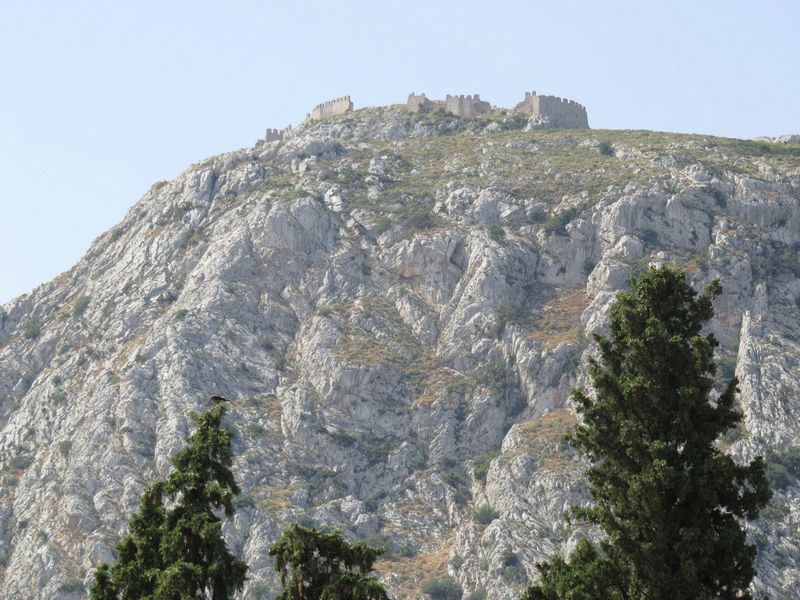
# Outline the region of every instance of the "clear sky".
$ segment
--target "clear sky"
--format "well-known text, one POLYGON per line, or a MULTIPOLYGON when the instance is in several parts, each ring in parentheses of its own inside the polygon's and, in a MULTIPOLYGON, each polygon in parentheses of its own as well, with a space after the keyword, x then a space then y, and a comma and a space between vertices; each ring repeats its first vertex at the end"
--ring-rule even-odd
POLYGON ((402 102, 412 90, 435 98, 450 93, 475 93, 499 106, 513 106, 527 90, 573 98, 587 107, 591 127, 649 129, 748 137, 800 132, 800 0, 525 0, 517 1, 381 0, 335 1, 157 0, 2 0, 0 26, 0 303, 58 275, 77 261, 93 239, 116 223, 154 181, 176 177, 192 161, 254 143, 266 128, 297 124, 315 103, 350 93, 356 107, 402 102))

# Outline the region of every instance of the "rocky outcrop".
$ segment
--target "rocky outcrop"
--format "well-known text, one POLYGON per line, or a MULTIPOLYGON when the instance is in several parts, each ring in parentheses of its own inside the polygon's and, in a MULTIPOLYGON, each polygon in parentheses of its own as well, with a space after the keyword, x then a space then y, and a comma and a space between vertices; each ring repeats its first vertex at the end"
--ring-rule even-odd
POLYGON ((200 161, 175 180, 156 184, 114 229, 99 237, 75 268, 0 309, 0 544, 4 598, 82 598, 99 561, 108 560, 147 481, 169 472, 169 461, 212 392, 231 399, 229 425, 235 430, 236 474, 243 491, 226 534, 232 547, 251 567, 245 598, 272 597, 278 583, 266 551, 285 525, 296 521, 343 528, 347 535, 389 545, 390 553, 378 568, 395 596, 419 597, 420 579, 450 573, 470 598, 514 598, 536 574, 534 563, 573 546, 579 536, 560 519, 567 505, 588 501, 581 473, 585 464, 561 439, 574 421, 568 391, 586 383, 583 358, 592 350, 588 333, 604 331, 613 294, 650 261, 684 265, 698 287, 719 276, 724 289, 712 327, 720 339, 721 376, 739 376, 745 426, 721 442, 741 459, 769 453, 777 492, 764 517, 752 524, 752 538, 759 547, 757 588, 779 599, 800 594, 797 540, 800 488, 788 457, 800 446, 798 420, 800 263, 800 166, 790 147, 763 154, 758 144, 707 137, 625 132, 604 134, 604 146, 589 132, 521 132, 522 123, 425 115, 388 107, 310 122, 257 146, 200 161))

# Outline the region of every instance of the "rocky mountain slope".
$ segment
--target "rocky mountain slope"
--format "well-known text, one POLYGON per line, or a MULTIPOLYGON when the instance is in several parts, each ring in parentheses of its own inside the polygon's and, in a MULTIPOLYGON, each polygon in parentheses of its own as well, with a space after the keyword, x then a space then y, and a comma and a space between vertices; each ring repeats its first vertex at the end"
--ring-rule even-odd
POLYGON ((168 473, 169 461, 212 392, 231 398, 229 424, 235 430, 236 474, 243 490, 234 522, 225 527, 231 545, 251 567, 244 598, 272 598, 278 584, 266 550, 287 524, 296 521, 343 528, 349 536, 387 544, 390 552, 378 567, 393 596, 419 597, 423 579, 451 574, 469 598, 514 599, 535 572, 535 562, 572 546, 577 538, 560 518, 568 504, 587 500, 580 459, 561 440, 574 418, 568 398, 571 387, 584 384, 588 333, 603 330, 612 296, 651 261, 683 265, 698 287, 719 276, 725 289, 713 327, 721 341, 721 375, 741 377, 745 426, 722 441, 739 458, 769 453, 776 496, 750 531, 759 548, 757 588, 780 598, 800 597, 800 457, 800 259, 800 148, 785 145, 643 131, 529 130, 523 118, 499 112, 468 121, 440 114, 412 115, 390 106, 305 124, 279 140, 203 160, 175 180, 155 184, 117 227, 99 237, 75 268, 0 309, 0 587, 5 598, 81 598, 96 565, 111 553, 148 480, 168 473))

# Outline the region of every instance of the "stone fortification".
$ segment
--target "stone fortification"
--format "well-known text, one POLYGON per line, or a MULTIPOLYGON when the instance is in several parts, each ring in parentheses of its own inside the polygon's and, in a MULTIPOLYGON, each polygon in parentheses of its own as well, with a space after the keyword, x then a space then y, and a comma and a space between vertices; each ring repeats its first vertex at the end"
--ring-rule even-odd
POLYGON ((307 116, 308 119, 315 120, 319 120, 328 116, 343 114, 353 111, 353 104, 349 96, 345 96, 322 103, 315 107, 307 116))
MULTIPOLYGON (((546 127, 563 128, 588 128, 588 120, 586 108, 574 101, 553 96, 540 96, 533 92, 526 92, 524 100, 515 106, 512 110, 530 116, 535 124, 546 127)), ((445 101, 428 99, 424 94, 418 94, 411 93, 406 103, 406 109, 412 112, 428 112, 439 109, 443 109, 459 117, 470 118, 485 114, 491 110, 490 104, 480 99, 479 95, 469 96, 447 96, 445 101)))
POLYGON ((445 110, 459 117, 470 118, 485 114, 491 110, 491 105, 487 102, 480 99, 479 95, 475 94, 474 96, 463 95, 455 96, 447 95, 445 102, 445 110))
POLYGON ((515 106, 514 111, 529 115, 535 121, 544 126, 559 128, 589 128, 586 108, 574 101, 553 96, 541 96, 533 92, 526 92, 524 100, 515 106))
POLYGON ((414 112, 420 112, 424 113, 430 111, 444 108, 444 101, 434 101, 427 98, 425 94, 416 95, 412 92, 409 96, 406 105, 407 110, 414 112))
POLYGON ((265 136, 263 140, 264 143, 269 143, 275 141, 282 140, 292 131, 292 127, 293 126, 289 125, 285 128, 280 130, 275 128, 268 128, 265 133, 265 136))
POLYGON ((447 95, 445 101, 428 99, 424 94, 417 95, 412 92, 409 96, 406 105, 407 110, 414 112, 428 112, 441 109, 460 117, 469 118, 481 115, 490 111, 491 107, 489 103, 480 99, 479 95, 470 96, 468 95, 447 95))

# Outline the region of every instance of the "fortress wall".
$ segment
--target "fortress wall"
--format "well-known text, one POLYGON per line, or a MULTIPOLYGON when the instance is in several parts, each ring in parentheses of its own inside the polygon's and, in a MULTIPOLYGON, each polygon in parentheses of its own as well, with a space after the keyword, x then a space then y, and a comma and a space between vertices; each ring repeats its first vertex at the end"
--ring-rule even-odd
POLYGON ((544 125, 557 128, 588 128, 588 118, 586 108, 574 101, 553 96, 538 95, 534 92, 526 92, 524 100, 517 105, 514 110, 526 114, 539 121, 544 125))
POLYGON ((465 118, 472 118, 486 113, 490 111, 491 107, 488 102, 480 100, 479 94, 472 96, 464 96, 466 95, 455 96, 447 95, 445 102, 445 110, 457 116, 465 118))
POLYGON ((308 116, 311 120, 319 120, 325 117, 341 114, 353 111, 353 104, 349 96, 346 96, 325 102, 315 107, 308 116))
POLYGON ((267 128, 265 136, 265 142, 269 143, 270 142, 282 139, 282 132, 277 129, 267 128))
POLYGON ((417 95, 412 92, 408 97, 406 105, 407 110, 414 112, 426 112, 431 109, 432 102, 423 94, 417 95))

